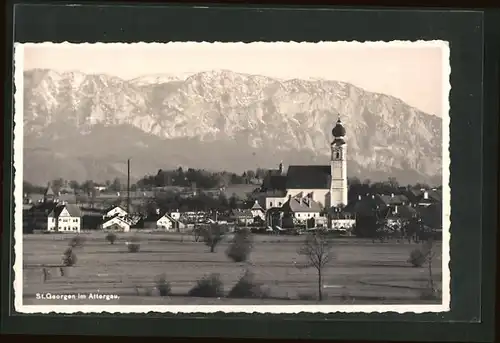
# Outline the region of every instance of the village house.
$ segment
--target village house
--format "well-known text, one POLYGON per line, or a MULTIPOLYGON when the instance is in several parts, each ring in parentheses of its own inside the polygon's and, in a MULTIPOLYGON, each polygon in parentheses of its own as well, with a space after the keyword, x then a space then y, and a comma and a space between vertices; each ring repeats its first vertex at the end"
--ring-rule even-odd
POLYGON ((393 223, 399 223, 406 220, 416 219, 418 217, 418 213, 416 209, 409 205, 403 205, 390 207, 385 208, 379 212, 379 218, 384 219, 390 224, 393 223))
POLYGON ((25 201, 31 203, 31 208, 27 209, 23 214, 23 227, 26 232, 31 232, 38 230, 49 232, 80 232, 81 228, 81 211, 77 205, 64 202, 59 199, 59 193, 54 192, 49 182, 49 184, 42 199, 38 199, 36 203, 32 203, 32 199, 25 201))
POLYGON ((117 216, 115 216, 110 218, 103 220, 105 221, 101 224, 101 228, 106 231, 112 231, 129 232, 131 227, 132 223, 123 217, 117 216))
POLYGON ((53 206, 52 210, 48 213, 47 222, 47 231, 52 232, 80 232, 81 228, 81 212, 78 206, 74 204, 70 204, 58 203, 53 206))
POLYGON ((389 195, 381 194, 374 195, 377 202, 377 204, 383 207, 389 207, 393 208, 396 206, 402 206, 410 204, 409 200, 405 195, 393 193, 389 195))
POLYGON ((173 218, 170 214, 166 213, 166 212, 162 214, 158 209, 156 214, 151 216, 146 217, 143 221, 143 227, 146 229, 159 229, 169 231, 179 231, 185 228, 185 224, 173 218))
POLYGON ((288 200, 283 204, 279 211, 270 211, 266 221, 270 226, 291 227, 298 225, 304 226, 307 228, 311 228, 324 225, 326 218, 321 215, 322 207, 320 203, 312 199, 312 196, 308 195, 303 198, 301 193, 297 196, 289 196, 288 200))
POLYGON ((334 230, 347 231, 351 231, 355 227, 356 221, 356 213, 354 209, 353 203, 351 206, 343 207, 333 207, 329 209, 327 213, 328 219, 328 227, 334 230))
POLYGON ((251 209, 250 210, 253 218, 259 217, 261 220, 265 220, 265 211, 256 199, 255 202, 251 209))
POLYGON ((417 206, 424 207, 440 204, 442 202, 441 195, 440 193, 435 190, 422 190, 418 197, 416 202, 417 206))
POLYGON ((181 213, 177 210, 176 211, 170 212, 170 216, 175 220, 179 221, 181 217, 181 213))
POLYGON ((104 218, 111 218, 116 216, 120 217, 124 217, 128 215, 128 212, 120 206, 113 206, 105 210, 104 218))
POLYGON ((408 199, 410 203, 416 206, 429 206, 433 204, 437 204, 442 202, 442 197, 441 190, 436 188, 430 189, 416 189, 409 189, 404 192, 408 199))
POLYGON ((291 214, 295 217, 294 218, 300 221, 306 220, 312 218, 318 219, 322 210, 321 204, 312 199, 309 195, 305 197, 302 197, 302 194, 298 194, 298 195, 294 197, 290 196, 287 202, 281 208, 283 212, 291 214))
POLYGON ((239 210, 234 210, 232 215, 235 220, 235 222, 241 225, 249 225, 253 224, 254 221, 254 217, 251 210, 247 209, 242 209, 244 210, 237 209, 239 210))

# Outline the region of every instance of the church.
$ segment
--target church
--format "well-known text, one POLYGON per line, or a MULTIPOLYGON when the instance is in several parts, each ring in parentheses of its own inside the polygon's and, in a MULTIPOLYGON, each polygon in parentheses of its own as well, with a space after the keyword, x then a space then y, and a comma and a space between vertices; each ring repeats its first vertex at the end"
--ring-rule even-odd
POLYGON ((261 191, 264 196, 263 202, 266 210, 273 208, 279 208, 285 204, 290 198, 301 199, 318 204, 323 209, 327 209, 341 205, 347 205, 348 197, 347 172, 347 145, 345 139, 346 131, 339 117, 332 131, 333 138, 331 144, 330 165, 290 165, 285 173, 283 163, 280 163, 279 168, 269 171, 262 184, 261 191))

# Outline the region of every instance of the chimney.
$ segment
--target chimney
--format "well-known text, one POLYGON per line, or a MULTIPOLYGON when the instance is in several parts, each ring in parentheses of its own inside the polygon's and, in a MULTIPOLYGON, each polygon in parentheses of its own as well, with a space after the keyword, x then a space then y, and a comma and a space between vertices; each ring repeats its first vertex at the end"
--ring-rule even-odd
POLYGON ((160 209, 156 209, 156 214, 159 215, 160 213, 160 209))
POLYGON ((358 200, 360 201, 362 199, 361 195, 358 195, 358 200))
POLYGON ((428 199, 429 197, 428 191, 424 191, 424 199, 428 199))
POLYGON ((394 214, 397 214, 398 212, 398 206, 396 205, 394 209, 394 214))
POLYGON ((394 193, 391 193, 391 198, 394 198, 394 193))
POLYGON ((372 199, 375 199, 375 195, 372 195, 372 199))

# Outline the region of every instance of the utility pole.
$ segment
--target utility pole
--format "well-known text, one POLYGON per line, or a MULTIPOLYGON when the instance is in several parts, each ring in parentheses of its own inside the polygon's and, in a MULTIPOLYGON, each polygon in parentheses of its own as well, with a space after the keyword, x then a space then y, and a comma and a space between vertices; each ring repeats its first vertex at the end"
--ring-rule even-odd
POLYGON ((130 214, 130 157, 127 161, 127 213, 130 214))

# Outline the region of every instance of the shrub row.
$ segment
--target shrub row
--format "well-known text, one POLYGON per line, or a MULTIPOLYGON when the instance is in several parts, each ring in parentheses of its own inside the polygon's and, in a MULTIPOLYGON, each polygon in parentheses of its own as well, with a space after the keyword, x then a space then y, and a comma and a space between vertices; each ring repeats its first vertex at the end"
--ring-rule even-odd
MULTIPOLYGON (((220 298, 225 296, 224 291, 224 287, 219 274, 214 273, 206 276, 197 281, 195 285, 189 290, 187 295, 191 297, 220 298)), ((259 283, 255 282, 253 274, 247 270, 245 273, 232 288, 227 295, 228 298, 265 298, 269 296, 268 292, 264 291, 259 283)), ((162 275, 154 282, 159 296, 166 296, 171 295, 171 285, 166 279, 166 275, 162 275)), ((150 289, 145 295, 152 295, 153 293, 150 289)))

